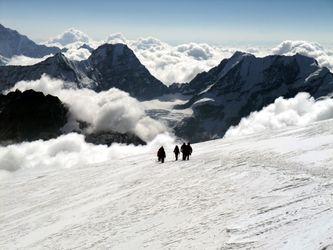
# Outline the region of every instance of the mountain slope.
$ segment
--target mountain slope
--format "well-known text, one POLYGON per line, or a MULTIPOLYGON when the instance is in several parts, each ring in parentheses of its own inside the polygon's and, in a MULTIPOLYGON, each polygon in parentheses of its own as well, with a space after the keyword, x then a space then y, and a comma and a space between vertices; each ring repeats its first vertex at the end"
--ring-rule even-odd
POLYGON ((21 34, 14 30, 7 28, 0 24, 0 55, 5 57, 10 58, 15 55, 23 55, 29 57, 40 58, 50 54, 54 54, 60 52, 60 49, 56 47, 48 47, 44 45, 39 45, 34 42, 27 37, 21 34))
POLYGON ((223 61, 216 67, 203 75, 209 75, 208 79, 212 79, 212 81, 203 82, 202 88, 198 88, 196 82, 190 82, 184 91, 191 90, 195 95, 185 104, 176 107, 180 109, 193 108, 193 113, 192 117, 187 118, 179 123, 176 128, 177 135, 192 141, 201 141, 221 137, 231 125, 237 125, 241 118, 248 116, 251 112, 259 110, 271 103, 280 96, 288 98, 293 97, 300 92, 307 92, 316 98, 324 96, 333 92, 333 74, 326 68, 319 67, 315 59, 307 57, 297 54, 293 56, 269 56, 262 58, 258 58, 250 54, 237 52, 230 58, 223 61))
MULTIPOLYGON (((333 229, 332 210, 333 175, 331 167, 333 163, 333 120, 328 120, 300 128, 296 128, 280 131, 275 134, 262 133, 251 136, 212 141, 193 145, 194 152, 189 162, 173 162, 172 145, 167 148, 167 162, 162 165, 155 162, 155 151, 139 154, 132 148, 131 153, 125 152, 126 157, 120 154, 119 148, 115 149, 118 155, 107 161, 90 165, 79 163, 71 168, 62 168, 58 166, 46 168, 42 166, 34 169, 21 169, 1 181, 0 186, 1 207, 0 214, 0 248, 101 248, 126 249, 149 248, 158 249, 162 248, 249 249, 321 249, 333 243, 332 233, 333 229)), ((60 153, 73 156, 79 152, 76 146, 72 151, 60 153)), ((54 145, 51 152, 55 152, 60 146, 54 145)))
POLYGON ((48 58, 44 61, 30 66, 12 66, 0 67, 0 90, 4 90, 10 88, 17 82, 23 80, 37 80, 44 74, 69 82, 75 83, 74 87, 83 88, 89 88, 98 91, 106 90, 115 87, 127 92, 131 95, 139 99, 147 99, 159 96, 168 92, 168 88, 153 76, 149 72, 140 62, 135 55, 132 50, 125 45, 121 44, 104 44, 93 51, 91 55, 87 60, 79 61, 70 60, 60 53, 48 58))

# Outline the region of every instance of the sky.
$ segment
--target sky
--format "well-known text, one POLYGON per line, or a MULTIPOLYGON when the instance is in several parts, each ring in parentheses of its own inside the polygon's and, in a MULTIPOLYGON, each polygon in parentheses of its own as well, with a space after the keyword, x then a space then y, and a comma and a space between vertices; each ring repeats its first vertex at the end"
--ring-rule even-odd
POLYGON ((314 41, 329 45, 333 40, 333 0, 277 0, 273 1, 257 0, 170 0, 166 1, 158 0, 123 0, 119 1, 107 0, 96 0, 92 1, 84 0, 59 0, 55 1, 43 0, 0 0, 0 22, 7 27, 17 30, 36 41, 42 41, 55 36, 72 27, 81 30, 94 39, 104 39, 111 33, 121 32, 129 39, 151 36, 156 37, 172 44, 177 44, 187 42, 205 42, 218 45, 228 44, 233 45, 242 44, 257 45, 274 43, 286 40, 303 40, 314 41))

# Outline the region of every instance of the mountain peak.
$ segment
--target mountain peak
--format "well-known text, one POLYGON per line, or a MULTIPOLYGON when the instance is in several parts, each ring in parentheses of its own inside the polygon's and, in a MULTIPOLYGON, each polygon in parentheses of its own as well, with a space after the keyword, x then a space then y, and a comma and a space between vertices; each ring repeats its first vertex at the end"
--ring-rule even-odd
POLYGON ((63 53, 59 52, 54 55, 54 56, 48 58, 43 62, 47 62, 50 63, 50 62, 55 63, 59 63, 63 64, 61 63, 69 64, 70 61, 69 60, 63 53))
POLYGON ((247 57, 251 57, 256 58, 255 55, 254 55, 250 53, 240 51, 236 51, 236 52, 228 59, 232 61, 232 60, 236 60, 238 61, 242 59, 243 58, 247 57))
POLYGON ((232 54, 231 59, 232 57, 236 57, 243 56, 247 54, 246 52, 239 51, 235 51, 233 55, 232 54))
POLYGON ((115 52, 115 51, 120 52, 122 53, 124 49, 130 50, 126 44, 118 43, 113 44, 105 43, 100 46, 95 50, 93 52, 94 54, 98 53, 102 53, 115 52))
POLYGON ((92 52, 91 56, 87 59, 93 68, 96 75, 100 76, 99 72, 104 72, 103 77, 99 78, 99 90, 105 90, 111 87, 116 87, 126 91, 133 96, 137 97, 140 99, 150 98, 154 96, 164 94, 168 92, 168 88, 162 83, 150 74, 150 73, 141 63, 134 53, 126 44, 118 43, 114 44, 104 44, 100 46, 92 52))
POLYGON ((109 65, 113 65, 121 63, 131 63, 135 62, 136 64, 140 63, 138 59, 136 57, 134 53, 127 45, 119 43, 115 44, 107 44, 107 43, 100 46, 90 54, 92 55, 88 59, 95 64, 106 63, 109 65))

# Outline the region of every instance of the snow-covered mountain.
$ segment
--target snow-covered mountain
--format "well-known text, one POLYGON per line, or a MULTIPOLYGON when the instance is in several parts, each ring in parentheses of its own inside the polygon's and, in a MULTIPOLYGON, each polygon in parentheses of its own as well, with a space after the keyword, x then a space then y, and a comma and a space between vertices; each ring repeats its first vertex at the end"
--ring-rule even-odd
POLYGON ((237 52, 229 59, 223 59, 219 65, 206 72, 199 73, 190 83, 167 87, 149 73, 136 57, 132 50, 122 44, 105 44, 95 49, 87 60, 79 61, 70 60, 60 53, 37 64, 29 66, 12 66, 0 67, 0 90, 9 89, 20 80, 38 80, 44 74, 66 81, 67 87, 88 88, 97 91, 107 90, 113 87, 118 88, 141 100, 146 99, 152 99, 171 92, 187 95, 189 100, 185 103, 175 106, 180 112, 171 111, 172 107, 162 109, 150 105, 147 112, 152 118, 162 120, 173 128, 177 136, 194 142, 207 140, 222 137, 230 126, 237 125, 242 118, 248 116, 251 112, 259 110, 271 103, 279 97, 292 97, 301 92, 307 92, 316 98, 328 95, 333 91, 333 75, 327 68, 319 66, 315 59, 297 54, 292 56, 284 56, 276 55, 259 58, 247 53, 237 52))
POLYGON ((60 49, 56 47, 49 47, 42 45, 37 44, 31 40, 27 37, 21 34, 14 30, 7 28, 0 24, 0 55, 9 58, 16 55, 22 55, 30 57, 39 58, 43 57, 47 55, 59 53, 60 49))
POLYGON ((70 60, 60 53, 41 62, 30 66, 12 66, 0 67, 0 90, 8 89, 20 80, 39 80, 44 73, 55 78, 61 79, 67 82, 75 83, 74 87, 83 88, 89 88, 98 91, 107 90, 113 87, 120 89, 127 92, 132 96, 141 99, 153 98, 164 94, 168 92, 168 88, 153 76, 149 72, 140 62, 135 55, 132 50, 125 45, 121 44, 104 44, 93 51, 91 55, 87 60, 79 61, 70 60))
POLYGON ((298 92, 307 92, 316 98, 328 95, 333 92, 333 75, 326 67, 319 67, 315 59, 298 54, 291 56, 282 56, 276 55, 259 58, 247 53, 237 52, 231 58, 225 59, 216 67, 207 72, 204 72, 196 76, 190 83, 180 86, 172 86, 172 91, 180 91, 194 96, 188 102, 182 105, 178 105, 178 109, 185 109, 192 108, 193 115, 178 123, 176 127, 176 132, 180 137, 195 141, 202 141, 222 137, 227 130, 232 125, 237 125, 241 118, 248 116, 251 112, 259 110, 271 103, 277 98, 282 96, 288 98, 295 96, 298 92))
POLYGON ((10 148, 0 148, 0 163, 7 163, 8 171, 4 169, 0 185, 1 208, 0 213, 0 249, 63 248, 128 249, 146 248, 151 249, 297 249, 301 250, 326 249, 333 244, 332 196, 333 190, 333 120, 327 120, 300 128, 283 130, 273 134, 266 132, 249 136, 216 140, 192 145, 194 150, 190 161, 174 162, 172 153, 173 145, 164 144, 168 156, 163 166, 155 162, 155 151, 160 144, 150 147, 123 147, 115 145, 108 148, 80 143, 73 134, 56 140, 11 146, 10 148), (14 161, 16 155, 20 160, 14 161))

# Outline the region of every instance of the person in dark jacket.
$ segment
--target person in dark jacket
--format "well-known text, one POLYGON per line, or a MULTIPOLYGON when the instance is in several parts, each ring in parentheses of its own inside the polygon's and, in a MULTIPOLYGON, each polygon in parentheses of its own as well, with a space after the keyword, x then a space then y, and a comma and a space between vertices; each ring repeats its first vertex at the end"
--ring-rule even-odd
POLYGON ((178 156, 180 152, 178 145, 176 145, 173 152, 174 152, 175 156, 175 160, 177 161, 178 160, 178 156))
POLYGON ((166 154, 163 147, 164 146, 160 147, 157 153, 158 159, 159 162, 164 163, 164 159, 166 158, 166 154))
POLYGON ((191 155, 193 150, 189 142, 186 146, 186 160, 189 160, 189 156, 191 155))
POLYGON ((181 150, 180 150, 182 153, 182 160, 185 160, 186 158, 186 152, 187 152, 186 148, 186 144, 184 142, 181 147, 181 150))

